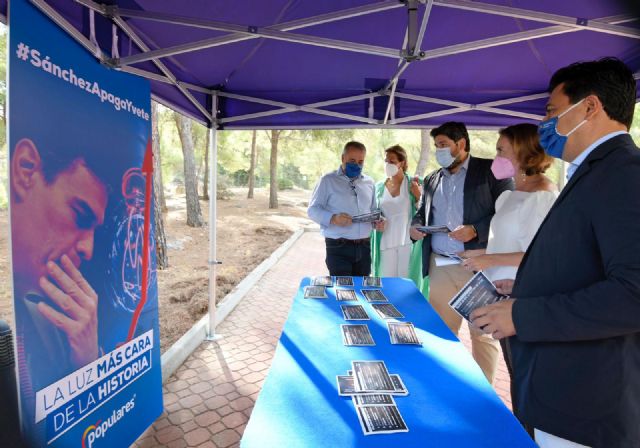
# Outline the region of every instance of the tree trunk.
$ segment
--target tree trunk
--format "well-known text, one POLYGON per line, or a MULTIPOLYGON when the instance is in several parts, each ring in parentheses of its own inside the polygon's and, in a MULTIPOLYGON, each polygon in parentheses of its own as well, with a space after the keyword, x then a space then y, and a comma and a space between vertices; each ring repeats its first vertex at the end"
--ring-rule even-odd
POLYGON ((157 103, 152 101, 152 145, 154 168, 153 183, 154 217, 155 231, 154 236, 157 259, 157 269, 161 270, 169 267, 164 226, 164 220, 162 206, 162 200, 164 196, 161 174, 160 147, 158 123, 157 103))
POLYGON ((209 151, 211 130, 207 129, 205 144, 204 159, 204 169, 203 190, 203 194, 202 196, 204 200, 209 200, 209 151))
POLYGON ((426 167, 427 169, 430 156, 430 141, 429 130, 425 129, 421 129, 421 150, 420 155, 417 166, 414 174, 420 178, 424 178, 426 167))
POLYGON ((247 198, 251 200, 254 196, 255 178, 256 157, 257 153, 256 148, 257 135, 257 131, 253 129, 252 137, 251 152, 250 167, 248 177, 248 193, 247 198))
POLYGON ((278 145, 279 135, 281 131, 273 130, 271 132, 271 144, 270 167, 270 184, 269 207, 271 209, 278 209, 278 201, 277 194, 278 190, 277 167, 277 159, 278 145))
POLYGON ((159 125, 158 104, 154 101, 152 101, 152 135, 154 164, 154 189, 155 193, 158 197, 160 206, 159 210, 165 214, 168 210, 164 190, 163 177, 161 167, 161 157, 160 138, 159 125), (155 186, 156 181, 158 183, 158 187, 155 186))
POLYGON ((196 168, 193 139, 192 137, 191 120, 179 114, 174 112, 174 117, 181 142, 183 155, 184 176, 187 212, 187 225, 191 227, 199 227, 203 226, 203 221, 199 201, 197 187, 196 168))

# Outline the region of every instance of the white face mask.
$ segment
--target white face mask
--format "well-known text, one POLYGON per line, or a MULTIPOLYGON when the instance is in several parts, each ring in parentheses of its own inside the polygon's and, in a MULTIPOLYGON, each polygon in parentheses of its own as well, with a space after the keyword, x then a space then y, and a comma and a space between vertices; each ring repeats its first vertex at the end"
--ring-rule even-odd
POLYGON ((386 176, 390 178, 394 176, 398 173, 399 169, 395 164, 390 163, 386 162, 385 165, 385 172, 386 176))

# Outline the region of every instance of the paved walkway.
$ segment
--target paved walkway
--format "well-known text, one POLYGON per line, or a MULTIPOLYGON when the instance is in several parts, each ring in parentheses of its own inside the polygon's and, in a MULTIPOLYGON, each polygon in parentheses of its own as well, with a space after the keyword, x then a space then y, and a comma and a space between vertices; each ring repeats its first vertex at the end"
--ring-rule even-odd
MULTIPOLYGON (((306 232, 271 270, 258 283, 219 327, 218 332, 224 336, 219 342, 204 342, 164 385, 165 411, 133 446, 138 447, 167 447, 171 448, 200 447, 216 448, 237 447, 269 368, 272 357, 301 277, 328 274, 324 262, 324 243, 318 232, 306 232)), ((496 390, 509 407, 509 381, 505 366, 501 362, 496 381, 496 390)), ((469 332, 464 325, 460 339, 470 348, 469 332)))

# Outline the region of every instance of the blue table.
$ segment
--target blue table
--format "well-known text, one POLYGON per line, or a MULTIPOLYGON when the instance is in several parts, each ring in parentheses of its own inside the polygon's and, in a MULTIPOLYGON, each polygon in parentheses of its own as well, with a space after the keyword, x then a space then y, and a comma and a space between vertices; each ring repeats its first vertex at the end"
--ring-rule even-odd
POLYGON ((329 299, 303 299, 303 288, 311 281, 306 277, 301 283, 275 353, 269 372, 241 441, 242 448, 274 448, 315 447, 322 448, 373 447, 395 448, 412 447, 516 448, 536 446, 498 397, 469 353, 437 315, 412 282, 403 279, 383 278, 383 292, 405 317, 402 321, 413 321, 423 346, 391 345, 385 321, 378 316, 360 293, 362 278, 354 278, 358 301, 368 311, 371 321, 343 321, 340 305, 357 303, 336 301, 334 288, 327 288, 329 299), (399 373, 409 392, 408 397, 396 396, 397 405, 409 429, 408 433, 364 435, 350 397, 339 397, 335 378, 351 369, 351 360, 384 360, 390 373, 399 373), (343 347, 340 325, 345 323, 367 323, 377 345, 372 347, 343 347))

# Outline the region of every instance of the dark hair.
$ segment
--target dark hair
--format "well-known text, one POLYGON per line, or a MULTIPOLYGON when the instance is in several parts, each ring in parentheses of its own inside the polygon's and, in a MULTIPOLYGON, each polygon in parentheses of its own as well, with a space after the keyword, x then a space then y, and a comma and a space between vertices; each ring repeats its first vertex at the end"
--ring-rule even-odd
MULTIPOLYGON (((407 154, 405 149, 399 145, 395 145, 385 149, 385 154, 387 154, 391 153, 395 154, 400 162, 404 162, 407 160, 407 154)), ((405 162, 405 168, 402 170, 406 172, 407 168, 407 164, 405 162)))
POLYGON ((447 122, 432 130, 431 129, 430 135, 434 138, 439 135, 444 135, 452 140, 456 142, 464 138, 466 143, 465 149, 467 153, 470 152, 470 141, 468 132, 466 127, 464 123, 458 122, 447 122))
POLYGON ((521 123, 504 128, 499 131, 499 135, 507 138, 513 147, 519 165, 527 176, 543 173, 551 166, 553 159, 546 154, 539 141, 538 128, 536 125, 528 123, 521 123))
POLYGON ((34 83, 31 94, 27 94, 26 89, 20 85, 22 95, 15 95, 22 100, 12 103, 13 115, 31 118, 13 129, 10 141, 10 158, 14 156, 17 144, 24 138, 31 141, 39 153, 43 177, 48 184, 53 183, 60 174, 73 167, 74 163, 81 162, 109 189, 117 190, 121 188, 122 176, 127 169, 141 166, 142 158, 136 148, 144 147, 147 142, 149 124, 141 120, 127 120, 122 111, 112 119, 105 119, 104 110, 112 106, 109 103, 94 105, 94 98, 85 98, 72 108, 59 99, 60 94, 48 91, 49 83, 34 83))
POLYGON ((343 149, 343 155, 347 152, 349 148, 353 148, 356 149, 366 152, 366 148, 365 145, 357 141, 350 141, 345 144, 345 145, 343 149))
POLYGON ((81 162, 103 183, 108 184, 111 179, 109 179, 112 169, 113 161, 91 148, 82 148, 70 142, 65 151, 51 151, 46 141, 42 144, 35 144, 41 159, 41 167, 44 179, 49 184, 53 183, 60 174, 68 170, 77 162, 81 162))
POLYGON ((604 58, 596 61, 578 62, 562 68, 555 72, 549 83, 549 92, 553 91, 558 85, 563 84, 562 90, 569 98, 573 105, 591 94, 597 96, 602 103, 608 117, 623 124, 629 129, 633 120, 636 97, 636 82, 633 77, 633 73, 623 62, 616 58, 604 58))

